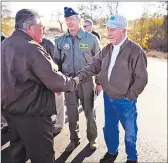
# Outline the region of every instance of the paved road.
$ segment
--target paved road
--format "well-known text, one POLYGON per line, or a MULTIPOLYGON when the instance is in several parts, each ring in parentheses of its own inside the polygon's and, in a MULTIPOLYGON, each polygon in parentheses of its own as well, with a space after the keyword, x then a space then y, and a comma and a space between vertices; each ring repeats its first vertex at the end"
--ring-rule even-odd
MULTIPOLYGON (((139 98, 137 106, 138 106, 138 127, 139 125, 138 140, 139 162, 167 162, 167 63, 165 60, 161 60, 149 58, 148 61, 149 83, 139 98)), ((93 152, 89 150, 88 146, 88 142, 86 138, 86 129, 84 113, 82 111, 80 114, 80 122, 81 144, 69 155, 65 154, 64 151, 69 142, 69 134, 68 123, 66 123, 64 129, 60 134, 55 137, 54 142, 54 147, 56 154, 56 163, 67 162, 76 163, 87 162, 98 162, 101 157, 103 156, 106 151, 102 129, 104 125, 104 120, 103 103, 101 95, 100 96, 96 103, 97 107, 97 118, 98 130, 99 134, 98 136, 99 148, 93 152)), ((123 162, 127 159, 124 151, 124 142, 123 138, 124 134, 122 127, 120 126, 121 131, 120 134, 120 140, 119 155, 116 162, 123 162)), ((1 155, 4 161, 1 163, 5 163, 8 158, 4 149, 1 155)))
MULTIPOLYGON (((151 59, 151 57, 148 61, 149 82, 147 86, 144 91, 139 98, 138 103, 138 123, 139 129, 138 140, 139 162, 166 162, 167 158, 167 63, 165 60, 151 59)), ((55 145, 56 156, 59 162, 62 158, 68 162, 97 162, 103 156, 106 151, 106 147, 104 141, 102 129, 104 124, 104 117, 102 96, 97 103, 97 120, 99 136, 98 135, 99 148, 93 153, 89 150, 87 146, 86 132, 85 118, 83 112, 80 115, 80 127, 82 142, 69 157, 63 154, 62 154, 69 141, 69 135, 68 124, 65 125, 64 131, 55 138, 55 142, 54 147, 55 145)), ((124 151, 124 141, 123 139, 124 133, 120 125, 121 130, 120 137, 120 152, 116 162, 123 162, 127 159, 124 151)))

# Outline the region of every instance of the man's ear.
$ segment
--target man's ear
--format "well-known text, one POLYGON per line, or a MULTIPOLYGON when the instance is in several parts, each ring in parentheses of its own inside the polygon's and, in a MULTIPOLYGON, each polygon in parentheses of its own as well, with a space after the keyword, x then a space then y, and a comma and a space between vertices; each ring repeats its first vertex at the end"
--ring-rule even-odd
POLYGON ((123 32, 125 35, 127 30, 125 28, 124 30, 123 28, 123 32))
POLYGON ((26 31, 30 31, 31 30, 31 26, 32 25, 28 24, 26 26, 26 31))

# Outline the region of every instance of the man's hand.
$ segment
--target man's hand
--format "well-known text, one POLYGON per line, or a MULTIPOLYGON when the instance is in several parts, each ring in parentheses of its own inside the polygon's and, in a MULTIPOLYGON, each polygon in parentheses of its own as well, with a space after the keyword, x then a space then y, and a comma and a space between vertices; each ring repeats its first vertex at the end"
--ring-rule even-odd
POLYGON ((102 90, 102 86, 100 84, 96 84, 96 94, 99 95, 99 94, 102 90))
POLYGON ((78 86, 79 82, 79 76, 78 78, 77 76, 73 78, 78 86))

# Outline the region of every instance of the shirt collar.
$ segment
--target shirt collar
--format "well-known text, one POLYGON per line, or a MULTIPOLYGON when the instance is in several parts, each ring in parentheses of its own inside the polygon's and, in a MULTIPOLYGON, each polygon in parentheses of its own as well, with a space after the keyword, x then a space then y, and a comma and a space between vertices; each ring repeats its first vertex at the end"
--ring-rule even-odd
POLYGON ((127 38, 128 38, 127 35, 126 35, 120 43, 116 45, 113 45, 114 48, 120 48, 127 38))
MULTIPOLYGON (((80 40, 81 39, 85 36, 85 32, 81 27, 78 33, 77 32, 77 36, 80 40)), ((68 36, 70 36, 69 30, 68 30, 65 35, 68 36)))

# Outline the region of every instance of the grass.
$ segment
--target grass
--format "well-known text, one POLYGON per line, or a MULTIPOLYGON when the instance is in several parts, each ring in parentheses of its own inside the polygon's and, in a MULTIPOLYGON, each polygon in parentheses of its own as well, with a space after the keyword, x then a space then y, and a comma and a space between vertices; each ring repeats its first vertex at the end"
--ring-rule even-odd
POLYGON ((164 59, 168 59, 168 53, 164 53, 159 51, 153 50, 149 50, 147 53, 148 58, 149 57, 158 58, 164 59))

